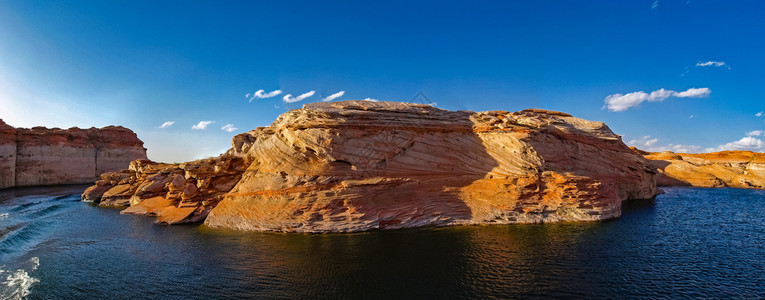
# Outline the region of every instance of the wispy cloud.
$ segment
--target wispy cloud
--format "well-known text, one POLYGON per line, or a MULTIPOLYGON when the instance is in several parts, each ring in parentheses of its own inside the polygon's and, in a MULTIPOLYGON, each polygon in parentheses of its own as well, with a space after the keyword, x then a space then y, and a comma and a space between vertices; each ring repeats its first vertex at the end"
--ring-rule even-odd
POLYGON ((207 128, 207 126, 215 122, 213 121, 200 121, 199 123, 193 126, 192 125, 192 129, 197 130, 203 130, 207 128))
POLYGON ((305 93, 293 98, 291 94, 288 94, 283 97, 284 102, 288 103, 292 103, 301 101, 314 95, 315 91, 314 92, 313 90, 306 93, 305 93))
POLYGON ((378 102, 379 102, 379 100, 371 98, 362 99, 365 101, 378 102))
POLYGON ((252 94, 248 93, 244 96, 248 98, 249 102, 251 102, 255 99, 262 99, 274 97, 283 93, 282 92, 281 90, 275 90, 271 92, 267 93, 262 89, 259 90, 252 94))
POLYGON ((220 128, 223 130, 229 132, 233 132, 237 130, 239 128, 234 127, 234 125, 232 124, 227 124, 220 128))
POLYGON ((764 111, 761 111, 757 113, 754 115, 757 117, 762 117, 765 113, 764 111))
POLYGON ((167 128, 171 126, 176 122, 173 121, 167 121, 163 123, 160 127, 161 128, 167 128))
POLYGON ((657 152, 670 151, 680 153, 696 153, 700 152, 703 148, 699 146, 695 145, 670 144, 664 145, 659 145, 659 138, 653 138, 650 136, 645 136, 638 139, 630 140, 626 142, 627 145, 636 147, 642 150, 652 152, 657 152))
POLYGON ((710 88, 691 88, 685 91, 679 92, 663 89, 656 90, 650 93, 646 93, 642 91, 634 92, 626 94, 613 94, 606 97, 604 101, 605 103, 604 107, 611 111, 624 111, 630 108, 639 106, 643 102, 660 102, 670 97, 687 98, 699 98, 708 97, 711 92, 710 88))
POLYGON ((328 102, 336 99, 343 96, 345 92, 346 91, 340 91, 338 92, 333 94, 322 99, 323 102, 328 102))
POLYGON ((725 62, 721 61, 710 61, 702 62, 700 61, 696 63, 697 68, 698 67, 725 67, 727 66, 725 62))
POLYGON ((653 10, 654 10, 658 8, 659 4, 659 0, 656 0, 652 3, 651 8, 653 10))

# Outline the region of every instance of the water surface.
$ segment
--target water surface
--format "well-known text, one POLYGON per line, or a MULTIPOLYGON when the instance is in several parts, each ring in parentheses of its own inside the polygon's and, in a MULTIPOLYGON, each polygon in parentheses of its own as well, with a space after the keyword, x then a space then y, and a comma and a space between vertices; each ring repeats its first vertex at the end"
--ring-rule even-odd
POLYGON ((119 210, 101 208, 78 201, 83 187, 20 188, 0 192, 0 299, 26 296, 31 299, 70 298, 153 298, 164 299, 207 298, 335 298, 347 299, 390 298, 458 298, 579 297, 596 298, 693 297, 738 298, 765 297, 765 192, 756 190, 681 188, 667 188, 655 201, 630 201, 620 219, 594 223, 473 226, 318 235, 242 232, 211 229, 200 225, 158 226, 150 217, 119 215, 119 210))

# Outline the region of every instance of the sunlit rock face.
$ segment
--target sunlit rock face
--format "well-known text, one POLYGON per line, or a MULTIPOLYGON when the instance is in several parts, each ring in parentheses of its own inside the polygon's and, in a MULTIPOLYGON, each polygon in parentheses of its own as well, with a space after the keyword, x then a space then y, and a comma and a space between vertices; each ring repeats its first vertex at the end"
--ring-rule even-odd
POLYGON ((761 189, 765 188, 765 154, 748 151, 726 151, 710 153, 690 154, 668 152, 642 152, 650 161, 652 165, 658 169, 660 173, 657 179, 658 186, 681 186, 714 187, 753 188, 761 189))
POLYGON ((425 226, 576 221, 595 221, 619 216, 623 200, 650 198, 656 196, 655 172, 646 159, 631 150, 605 124, 576 118, 564 113, 541 110, 473 112, 441 110, 427 105, 387 102, 345 101, 329 103, 313 103, 281 115, 272 125, 236 136, 230 154, 241 155, 247 167, 239 181, 211 211, 204 224, 209 226, 248 230, 302 232, 343 232, 425 226))
POLYGON ((0 120, 0 188, 19 186, 28 186, 91 183, 100 173, 115 171, 126 168, 133 159, 146 159, 146 150, 134 132, 123 127, 110 126, 99 129, 95 128, 85 129, 74 128, 66 129, 35 127, 30 129, 10 127, 0 120))

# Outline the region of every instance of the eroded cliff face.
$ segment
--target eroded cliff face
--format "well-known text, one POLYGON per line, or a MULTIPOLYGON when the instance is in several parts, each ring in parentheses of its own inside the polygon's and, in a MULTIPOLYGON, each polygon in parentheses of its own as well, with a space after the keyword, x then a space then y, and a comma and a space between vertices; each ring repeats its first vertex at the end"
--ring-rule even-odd
POLYGON ((90 183, 102 173, 125 169, 132 160, 146 158, 146 149, 143 148, 143 144, 132 131, 123 127, 110 126, 99 129, 95 128, 85 129, 75 128, 65 129, 37 127, 29 129, 11 127, 0 121, 0 188, 27 186, 90 183))
POLYGON ((0 120, 0 189, 11 187, 15 185, 16 144, 16 140, 15 136, 16 130, 12 127, 0 120))
POLYGON ((658 186, 681 186, 714 187, 755 188, 761 189, 765 188, 765 154, 748 151, 727 151, 710 153, 690 154, 667 152, 656 153, 642 152, 650 161, 652 165, 658 169, 660 173, 657 179, 658 186))
POLYGON ((631 150, 605 124, 576 118, 564 113, 541 110, 473 112, 441 110, 427 105, 391 102, 345 101, 329 103, 313 103, 281 115, 272 125, 235 136, 232 149, 217 158, 177 166, 153 165, 142 170, 135 166, 121 173, 104 174, 97 185, 82 196, 105 205, 131 205, 125 212, 159 216, 162 223, 182 223, 204 218, 207 226, 249 230, 297 232, 348 232, 378 229, 466 224, 519 223, 603 220, 619 216, 623 200, 652 198, 656 195, 655 172, 646 159, 631 150), (188 164, 211 166, 196 175, 188 174, 188 164), (206 197, 184 196, 186 189, 206 190, 206 197), (201 185, 199 176, 207 176, 209 182, 221 182, 214 188, 201 185), (175 213, 183 206, 196 208, 181 213, 175 213), (198 200, 213 196, 213 201, 198 200))

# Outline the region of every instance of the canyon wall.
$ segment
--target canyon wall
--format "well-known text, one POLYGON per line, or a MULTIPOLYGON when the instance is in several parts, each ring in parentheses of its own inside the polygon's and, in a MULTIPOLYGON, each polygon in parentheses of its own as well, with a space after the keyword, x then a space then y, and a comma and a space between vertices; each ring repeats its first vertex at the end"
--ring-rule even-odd
POLYGON ((161 222, 169 224, 203 220, 207 226, 249 230, 297 232, 343 232, 425 226, 582 221, 593 221, 619 217, 623 200, 653 198, 658 192, 655 182, 656 171, 645 158, 629 149, 605 124, 576 118, 566 113, 531 109, 518 112, 496 111, 481 112, 447 111, 426 105, 392 102, 344 101, 328 103, 313 103, 281 115, 272 125, 234 136, 232 149, 216 158, 173 166, 137 161, 126 172, 106 174, 82 196, 86 200, 100 201, 102 205, 131 205, 124 212, 159 216, 161 222))
POLYGON ((0 181, 0 188, 19 186, 30 186, 90 183, 102 173, 116 171, 127 168, 131 160, 146 158, 146 149, 133 131, 123 127, 108 126, 99 129, 95 128, 86 129, 74 128, 66 129, 35 127, 30 129, 10 127, 0 120, 0 181))
POLYGON ((652 153, 636 150, 644 155, 659 172, 656 183, 660 186, 681 186, 714 187, 753 188, 761 189, 765 188, 765 153, 760 153, 748 151, 727 151, 708 153, 691 154, 667 152, 656 152, 652 153))
POLYGON ((15 139, 16 129, 6 124, 0 119, 0 189, 11 187, 15 185, 16 154, 16 137, 15 139))

